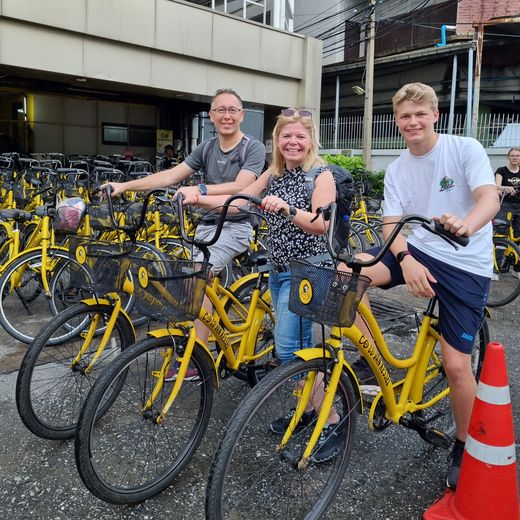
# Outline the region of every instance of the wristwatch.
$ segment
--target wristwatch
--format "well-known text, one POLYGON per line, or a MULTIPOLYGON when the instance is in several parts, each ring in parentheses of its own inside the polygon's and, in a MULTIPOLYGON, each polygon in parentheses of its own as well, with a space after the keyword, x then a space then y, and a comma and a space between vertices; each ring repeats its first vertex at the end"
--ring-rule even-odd
POLYGON ((405 257, 411 254, 408 250, 405 250, 398 253, 397 252, 396 259, 399 264, 400 264, 405 257))
POLYGON ((287 216, 286 217, 289 221, 293 221, 295 218, 297 213, 297 209, 293 206, 289 206, 289 212, 287 216))
POLYGON ((201 195, 203 196, 207 195, 208 190, 206 185, 202 183, 198 185, 198 188, 201 195))

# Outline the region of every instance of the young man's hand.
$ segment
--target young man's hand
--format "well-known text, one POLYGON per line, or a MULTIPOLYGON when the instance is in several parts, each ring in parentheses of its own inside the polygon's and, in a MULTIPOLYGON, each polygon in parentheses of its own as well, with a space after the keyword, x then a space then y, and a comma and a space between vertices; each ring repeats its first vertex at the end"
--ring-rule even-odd
POLYGON ((412 295, 419 297, 432 298, 435 294, 435 293, 430 283, 436 283, 436 280, 426 267, 416 260, 410 255, 406 255, 400 263, 402 270, 404 279, 408 288, 412 295))
POLYGON ((464 220, 457 216, 449 213, 445 213, 439 218, 439 222, 443 225, 445 230, 449 231, 457 236, 471 236, 471 231, 468 225, 464 220))

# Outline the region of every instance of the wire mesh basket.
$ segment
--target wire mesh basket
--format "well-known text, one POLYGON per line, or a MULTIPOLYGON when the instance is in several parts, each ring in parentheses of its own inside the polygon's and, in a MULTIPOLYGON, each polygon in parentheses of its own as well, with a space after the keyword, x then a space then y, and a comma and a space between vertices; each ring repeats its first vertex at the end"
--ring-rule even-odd
POLYGON ((135 290, 135 310, 141 314, 161 322, 175 322, 190 321, 198 318, 201 307, 210 270, 210 264, 206 262, 197 262, 170 257, 159 259, 151 253, 132 254, 132 274, 134 278, 135 290))
POLYGON ((122 290, 124 282, 130 267, 129 255, 134 246, 130 243, 111 242, 73 236, 69 239, 69 255, 76 262, 70 262, 70 286, 76 288, 91 291, 99 295, 122 290))
POLYGON ((301 260, 291 260, 291 284, 289 302, 289 309, 293 312, 314 322, 331 326, 350 327, 354 322, 357 308, 362 296, 371 283, 370 278, 358 274, 339 271, 331 268, 317 266, 301 260))

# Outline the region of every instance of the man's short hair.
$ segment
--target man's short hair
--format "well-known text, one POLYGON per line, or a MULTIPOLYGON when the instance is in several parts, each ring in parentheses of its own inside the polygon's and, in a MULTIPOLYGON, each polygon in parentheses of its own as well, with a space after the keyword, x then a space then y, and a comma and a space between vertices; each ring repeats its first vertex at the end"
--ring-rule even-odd
POLYGON ((239 102, 241 108, 243 105, 242 100, 239 95, 234 89, 230 88, 219 88, 215 93, 211 101, 211 106, 213 106, 213 104, 216 98, 220 95, 225 94, 229 94, 235 96, 239 102))
POLYGON ((435 113, 438 109, 438 99, 436 94, 432 87, 422 83, 417 82, 407 84, 400 88, 392 98, 393 108, 394 113, 396 113, 398 104, 404 101, 412 101, 416 103, 428 103, 435 113))

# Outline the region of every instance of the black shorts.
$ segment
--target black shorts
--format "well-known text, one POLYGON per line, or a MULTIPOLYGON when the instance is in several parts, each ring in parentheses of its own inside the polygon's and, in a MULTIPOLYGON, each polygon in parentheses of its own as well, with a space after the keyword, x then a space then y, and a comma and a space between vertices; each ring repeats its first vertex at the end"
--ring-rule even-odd
MULTIPOLYGON (((489 290, 490 278, 468 272, 435 259, 409 245, 408 248, 413 257, 427 268, 438 282, 431 284, 439 302, 439 329, 444 339, 453 347, 461 352, 468 354, 472 351, 476 336, 482 323, 489 290)), ((402 269, 392 253, 388 252, 382 259, 383 264, 390 270, 391 282, 380 288, 385 289, 405 284, 402 269)), ((375 255, 380 248, 372 248, 366 252, 375 255)))

